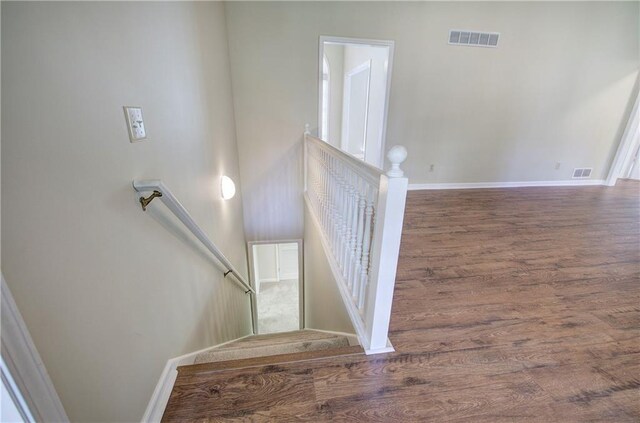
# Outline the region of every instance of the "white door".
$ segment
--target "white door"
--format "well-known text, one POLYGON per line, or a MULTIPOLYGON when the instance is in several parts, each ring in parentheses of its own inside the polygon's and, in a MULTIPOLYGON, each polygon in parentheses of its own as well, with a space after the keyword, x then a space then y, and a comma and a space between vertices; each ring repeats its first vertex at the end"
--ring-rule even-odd
POLYGON ((369 60, 356 67, 345 76, 344 91, 343 116, 342 149, 359 158, 364 160, 365 149, 367 130, 370 83, 371 60, 369 60))

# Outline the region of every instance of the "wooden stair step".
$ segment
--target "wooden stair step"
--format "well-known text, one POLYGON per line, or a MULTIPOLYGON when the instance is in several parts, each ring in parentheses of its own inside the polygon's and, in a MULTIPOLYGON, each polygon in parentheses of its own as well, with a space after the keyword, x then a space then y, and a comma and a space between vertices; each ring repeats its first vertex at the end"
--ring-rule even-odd
POLYGON ((340 334, 327 333, 308 329, 295 331, 267 334, 255 335, 232 342, 218 348, 219 350, 226 349, 230 349, 250 347, 256 347, 268 345, 272 345, 297 341, 309 341, 327 339, 333 339, 344 336, 340 334))
POLYGON ((198 364, 210 362, 227 361, 252 358, 255 357, 279 355, 319 350, 325 350, 339 348, 349 346, 349 340, 345 337, 336 337, 329 339, 322 339, 309 341, 305 340, 299 340, 294 342, 269 345, 255 346, 252 344, 246 347, 239 344, 237 348, 231 349, 215 349, 199 354, 195 359, 194 364, 198 364))
POLYGON ((199 373, 217 372, 226 370, 270 365, 312 360, 324 359, 338 356, 342 356, 364 354, 363 348, 357 345, 330 349, 284 354, 233 360, 205 363, 181 366, 176 368, 180 375, 187 375, 199 373))

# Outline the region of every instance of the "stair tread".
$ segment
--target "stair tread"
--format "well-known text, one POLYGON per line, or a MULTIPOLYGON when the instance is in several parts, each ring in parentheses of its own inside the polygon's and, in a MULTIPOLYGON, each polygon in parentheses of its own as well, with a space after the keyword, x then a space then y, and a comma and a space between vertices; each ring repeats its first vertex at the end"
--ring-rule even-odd
POLYGON ((344 335, 327 333, 311 330, 301 330, 297 331, 269 334, 255 335, 232 342, 216 349, 220 350, 233 349, 240 347, 244 348, 248 346, 254 346, 271 345, 281 343, 288 343, 300 340, 313 340, 338 338, 344 335))
POLYGON ((344 347, 349 345, 349 340, 345 337, 333 337, 335 338, 315 339, 298 339, 291 342, 260 345, 251 344, 247 345, 240 345, 236 348, 230 349, 215 349, 199 354, 195 359, 196 364, 208 362, 215 362, 242 359, 263 356, 269 356, 309 351, 322 350, 344 347))
POLYGON ((318 359, 349 355, 363 354, 364 350, 360 345, 320 350, 291 353, 232 360, 195 364, 176 367, 180 375, 187 375, 208 372, 214 372, 251 367, 257 367, 269 365, 318 359))

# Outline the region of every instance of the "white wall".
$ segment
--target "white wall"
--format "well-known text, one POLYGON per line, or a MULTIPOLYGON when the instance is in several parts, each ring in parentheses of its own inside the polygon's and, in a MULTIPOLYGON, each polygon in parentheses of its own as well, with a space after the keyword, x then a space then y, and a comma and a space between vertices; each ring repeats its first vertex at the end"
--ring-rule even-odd
POLYGON ((395 40, 395 50, 386 145, 405 144, 410 154, 404 166, 411 183, 570 180, 573 167, 594 167, 593 179, 604 178, 627 119, 633 84, 638 71, 638 2, 323 2, 234 2, 226 5, 241 170, 248 239, 299 238, 302 232, 301 134, 306 122, 317 126, 318 36, 323 35, 395 40), (502 36, 497 49, 448 46, 448 30, 457 28, 500 32, 502 36), (563 164, 555 171, 556 161, 563 164))
POLYGON ((298 258, 298 243, 278 243, 276 244, 255 244, 252 246, 253 250, 255 279, 258 287, 264 282, 278 282, 282 280, 293 279, 298 278, 298 271, 299 267, 298 258))
POLYGON ((278 245, 278 255, 279 279, 282 280, 298 279, 299 275, 299 260, 298 243, 283 243, 278 245))
POLYGON ((247 334, 251 331, 249 299, 214 266, 211 259, 159 203, 154 202, 149 212, 142 212, 130 182, 137 178, 162 178, 198 222, 239 270, 246 268, 241 196, 223 202, 218 187, 221 173, 239 181, 223 4, 217 3, 148 3, 144 2, 60 3, 2 2, 2 270, 71 421, 139 422, 167 359, 247 334), (143 106, 149 140, 133 144, 129 143, 122 105, 143 106))
POLYGON ((324 252, 321 240, 321 230, 314 222, 311 212, 305 205, 304 248, 304 253, 305 327, 307 328, 342 332, 353 334, 355 331, 341 297, 337 282, 333 276, 328 259, 324 252))
POLYGON ((258 283, 274 281, 278 279, 278 269, 276 244, 258 244, 253 246, 254 250, 254 257, 256 278, 258 283))

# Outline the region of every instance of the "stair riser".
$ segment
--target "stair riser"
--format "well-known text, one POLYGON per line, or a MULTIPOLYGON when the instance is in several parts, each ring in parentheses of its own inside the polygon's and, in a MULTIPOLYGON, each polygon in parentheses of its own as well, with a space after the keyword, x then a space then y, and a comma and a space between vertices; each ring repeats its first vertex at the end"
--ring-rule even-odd
POLYGON ((200 354, 196 358, 194 364, 243 359, 265 356, 270 356, 284 354, 300 353, 304 352, 324 350, 336 348, 348 347, 349 343, 348 339, 344 337, 335 337, 335 338, 324 340, 302 341, 283 344, 269 345, 258 347, 214 350, 200 354))

